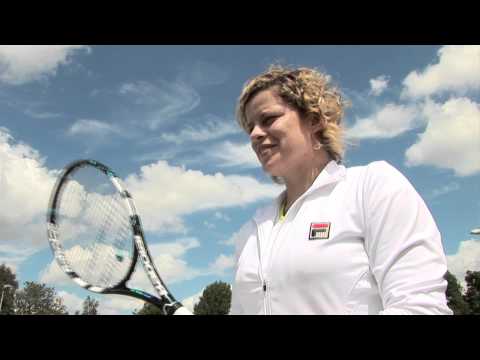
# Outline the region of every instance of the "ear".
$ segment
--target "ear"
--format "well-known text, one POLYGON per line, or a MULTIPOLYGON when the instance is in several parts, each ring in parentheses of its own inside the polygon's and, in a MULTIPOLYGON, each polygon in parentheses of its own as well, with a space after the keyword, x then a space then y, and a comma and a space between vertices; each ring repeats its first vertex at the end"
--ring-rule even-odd
POLYGON ((311 115, 310 114, 307 118, 307 122, 309 125, 311 129, 312 134, 315 134, 322 131, 324 129, 325 125, 323 119, 317 116, 311 115))

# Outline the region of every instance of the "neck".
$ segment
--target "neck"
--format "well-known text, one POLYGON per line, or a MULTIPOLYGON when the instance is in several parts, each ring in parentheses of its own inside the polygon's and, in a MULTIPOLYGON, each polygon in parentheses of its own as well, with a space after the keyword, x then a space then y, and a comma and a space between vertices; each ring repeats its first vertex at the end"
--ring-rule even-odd
POLYGON ((285 211, 287 211, 293 203, 309 189, 315 180, 331 159, 327 159, 305 171, 301 172, 300 171, 294 174, 288 178, 284 178, 286 185, 285 207, 285 211))

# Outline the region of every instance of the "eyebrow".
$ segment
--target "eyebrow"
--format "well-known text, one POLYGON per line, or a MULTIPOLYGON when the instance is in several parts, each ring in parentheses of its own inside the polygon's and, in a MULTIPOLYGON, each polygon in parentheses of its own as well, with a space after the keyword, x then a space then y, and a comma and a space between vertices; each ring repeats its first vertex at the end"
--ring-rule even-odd
POLYGON ((261 118, 266 116, 269 115, 275 115, 284 113, 284 110, 281 108, 276 107, 278 108, 270 108, 263 110, 257 114, 254 114, 261 118))

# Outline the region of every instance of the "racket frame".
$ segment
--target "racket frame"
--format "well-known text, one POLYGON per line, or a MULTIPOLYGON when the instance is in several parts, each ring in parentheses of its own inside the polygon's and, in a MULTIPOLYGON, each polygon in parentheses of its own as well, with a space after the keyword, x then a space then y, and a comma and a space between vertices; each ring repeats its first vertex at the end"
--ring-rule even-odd
POLYGON ((163 282, 155 266, 145 241, 142 225, 131 194, 122 187, 118 177, 109 167, 95 160, 84 159, 75 161, 66 166, 58 178, 52 192, 47 213, 47 235, 49 243, 57 263, 64 272, 78 285, 92 292, 104 294, 115 294, 134 297, 159 307, 165 315, 172 315, 176 313, 185 313, 190 312, 179 302, 175 299, 163 282), (92 166, 105 174, 124 200, 129 213, 130 224, 132 228, 132 238, 133 254, 131 264, 124 278, 118 283, 110 287, 104 287, 94 286, 86 282, 72 269, 67 260, 64 249, 58 240, 57 209, 65 185, 71 175, 76 171, 84 166, 92 166), (135 268, 139 259, 147 275, 158 296, 154 296, 141 290, 130 288, 126 285, 135 270, 135 268))

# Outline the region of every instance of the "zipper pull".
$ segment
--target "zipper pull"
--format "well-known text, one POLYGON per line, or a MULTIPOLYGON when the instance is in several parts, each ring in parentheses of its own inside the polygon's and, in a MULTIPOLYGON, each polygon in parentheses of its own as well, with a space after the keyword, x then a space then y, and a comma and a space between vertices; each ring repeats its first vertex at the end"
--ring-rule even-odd
POLYGON ((263 283, 263 290, 265 293, 267 289, 267 285, 265 280, 263 283))

